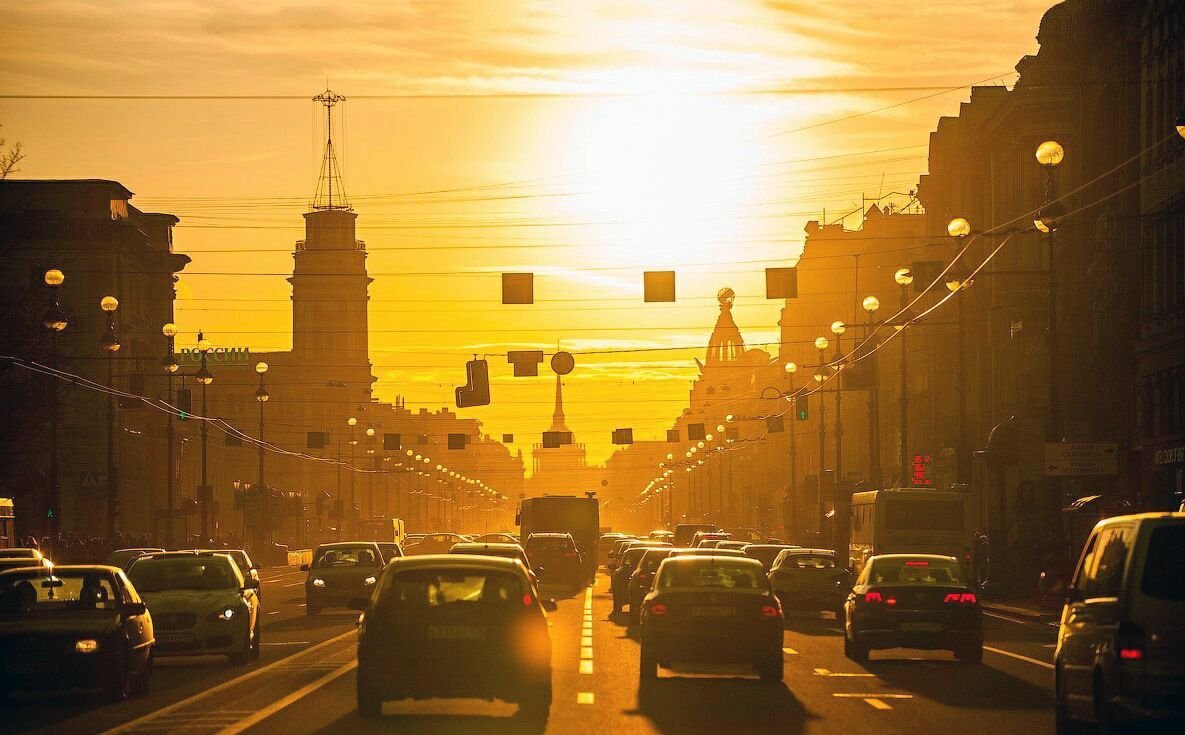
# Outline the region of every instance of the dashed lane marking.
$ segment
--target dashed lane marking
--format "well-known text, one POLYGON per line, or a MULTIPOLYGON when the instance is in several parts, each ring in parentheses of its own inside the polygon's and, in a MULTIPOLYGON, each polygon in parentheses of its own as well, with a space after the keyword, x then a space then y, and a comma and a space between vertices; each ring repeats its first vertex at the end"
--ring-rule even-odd
POLYGON ((593 645, 591 636, 582 636, 581 643, 581 647, 590 647, 593 645))
POLYGON ((833 693, 832 697, 843 698, 872 699, 912 699, 914 695, 910 694, 888 693, 833 693))
POLYGON ((582 660, 590 660, 593 658, 593 654, 592 647, 581 647, 581 651, 580 656, 582 660))
POLYGON ((875 709, 880 710, 890 710, 893 708, 889 704, 878 698, 865 698, 864 701, 875 709))
POLYGON ((984 650, 1039 666, 1048 670, 1055 670, 1054 665, 1046 662, 1001 649, 984 646, 984 650))
POLYGON ((294 691, 266 707, 235 723, 219 731, 218 735, 236 735, 251 727, 352 670, 357 667, 357 661, 353 660, 325 674, 309 684, 294 691))
POLYGON ((577 695, 577 704, 592 705, 595 703, 595 696, 593 692, 579 692, 577 695))
POLYGON ((288 646, 305 645, 309 645, 309 641, 291 641, 287 642, 263 642, 262 645, 265 646, 288 646))
POLYGON ((593 660, 581 660, 579 663, 579 673, 581 674, 590 675, 594 673, 593 668, 593 660))
POLYGON ((814 675, 829 677, 873 677, 875 674, 863 672, 858 673, 852 672, 833 672, 824 668, 814 668, 814 675))
POLYGON ((792 648, 785 647, 782 649, 784 654, 789 655, 798 655, 798 652, 792 648))

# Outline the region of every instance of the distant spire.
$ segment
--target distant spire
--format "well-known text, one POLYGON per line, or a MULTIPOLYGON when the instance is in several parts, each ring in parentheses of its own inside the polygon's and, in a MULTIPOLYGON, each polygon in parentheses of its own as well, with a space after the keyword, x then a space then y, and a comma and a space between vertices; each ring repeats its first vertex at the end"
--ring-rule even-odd
POLYGON ((339 103, 347 101, 345 97, 328 89, 311 99, 325 106, 326 122, 326 144, 321 166, 316 192, 312 207, 315 210, 350 210, 341 176, 341 168, 337 160, 333 141, 332 108, 339 103))
POLYGON ((731 310, 735 297, 735 293, 730 287, 719 290, 717 297, 720 305, 720 314, 710 339, 707 352, 706 365, 710 367, 717 364, 735 362, 741 359, 745 349, 744 340, 731 314, 731 310))
POLYGON ((550 430, 552 432, 568 432, 563 406, 562 385, 560 376, 556 375, 555 403, 552 424, 550 430))

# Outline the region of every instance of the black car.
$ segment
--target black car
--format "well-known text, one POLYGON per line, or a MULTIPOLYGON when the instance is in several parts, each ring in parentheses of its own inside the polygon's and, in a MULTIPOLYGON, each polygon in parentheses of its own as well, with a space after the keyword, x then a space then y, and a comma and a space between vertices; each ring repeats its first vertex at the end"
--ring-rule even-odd
POLYGON ((628 546, 622 554, 618 566, 611 575, 611 591, 613 602, 613 614, 619 613, 629 600, 629 582, 643 554, 650 548, 670 548, 670 544, 650 541, 640 541, 628 546))
POLYGON ((644 598, 641 611, 641 682, 644 686, 656 679, 658 666, 670 667, 671 663, 750 663, 763 681, 775 682, 783 679, 783 616, 779 603, 772 593, 760 563, 752 559, 722 556, 670 556, 659 565, 652 591, 644 598))
POLYGON ((331 606, 345 606, 354 598, 369 596, 381 573, 385 563, 378 545, 373 542, 337 542, 318 546, 314 551, 311 564, 301 565, 300 570, 309 572, 305 582, 306 598, 306 615, 318 615, 323 608, 331 606))
POLYGON ((123 571, 113 566, 78 566, 15 570, 0 574, 0 699, 13 690, 102 689, 113 701, 148 691, 152 670, 154 635, 152 619, 146 607, 123 571))
POLYGON ((801 547, 794 545, 767 543, 765 544, 749 544, 740 549, 744 554, 761 562, 767 573, 769 572, 774 561, 781 552, 786 549, 796 549, 801 547))
POLYGON ((932 555, 889 554, 870 557, 845 602, 845 655, 856 661, 867 661, 870 650, 901 647, 923 649, 951 650, 959 660, 970 663, 981 663, 983 653, 982 611, 975 591, 964 579, 961 565, 955 557, 932 555))
POLYGON ((445 697, 492 698, 519 703, 518 717, 530 723, 546 722, 552 696, 551 671, 551 642, 545 610, 555 610, 555 602, 538 600, 525 568, 519 560, 456 554, 401 558, 388 565, 371 600, 356 599, 350 604, 365 610, 359 621, 357 691, 359 713, 364 717, 380 717, 383 702, 400 699, 424 699, 445 697))
POLYGON ((582 556, 578 549, 572 536, 566 533, 540 533, 530 535, 523 546, 533 568, 545 585, 580 589, 585 585, 585 574, 582 556))
POLYGON ((640 613, 643 599, 650 591, 659 565, 675 550, 672 546, 646 548, 629 579, 628 586, 627 603, 629 607, 629 622, 635 626, 640 622, 640 613))

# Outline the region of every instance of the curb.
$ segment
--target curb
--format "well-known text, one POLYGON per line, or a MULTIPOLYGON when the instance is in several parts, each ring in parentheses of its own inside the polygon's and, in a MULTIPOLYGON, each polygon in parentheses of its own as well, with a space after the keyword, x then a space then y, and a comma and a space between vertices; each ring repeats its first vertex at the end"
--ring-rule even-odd
POLYGON ((1000 617, 1020 622, 1043 625, 1054 628, 1060 628, 1058 620, 1051 620, 1053 614, 1044 614, 1037 611, 1027 610, 1010 606, 1001 606, 990 603, 986 603, 981 606, 985 612, 989 612, 1000 617))

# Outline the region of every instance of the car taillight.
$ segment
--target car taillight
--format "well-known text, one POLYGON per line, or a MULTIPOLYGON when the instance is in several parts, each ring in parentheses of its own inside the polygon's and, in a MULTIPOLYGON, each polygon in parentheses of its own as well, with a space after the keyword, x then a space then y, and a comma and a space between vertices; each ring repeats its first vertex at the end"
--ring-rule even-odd
POLYGON ((524 594, 522 598, 522 602, 524 606, 528 606, 528 607, 532 605, 534 601, 532 595, 528 594, 524 594))
POLYGON ((767 618, 776 618, 778 615, 778 611, 776 607, 768 604, 761 607, 761 613, 762 617, 767 618))
POLYGON ((881 593, 875 590, 871 590, 865 593, 864 598, 864 603, 874 604, 883 603, 884 599, 881 593))
POLYGON ((570 551, 565 553, 565 557, 568 558, 575 558, 578 556, 578 552, 570 551))
POLYGON ((1143 649, 1134 647, 1119 648, 1119 658, 1125 660, 1142 660, 1144 657, 1143 649))
POLYGON ((650 613, 654 616, 658 617, 665 616, 668 612, 668 608, 666 604, 661 603, 657 603, 652 605, 650 609, 650 613))
POLYGON ((977 604, 977 596, 971 592, 953 592, 947 594, 944 599, 944 603, 953 604, 977 604))
POLYGON ((1144 630, 1137 625, 1124 621, 1118 627, 1116 634, 1116 646, 1119 658, 1124 661, 1142 661, 1144 657, 1144 630))

